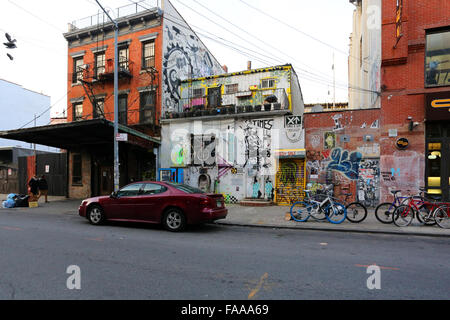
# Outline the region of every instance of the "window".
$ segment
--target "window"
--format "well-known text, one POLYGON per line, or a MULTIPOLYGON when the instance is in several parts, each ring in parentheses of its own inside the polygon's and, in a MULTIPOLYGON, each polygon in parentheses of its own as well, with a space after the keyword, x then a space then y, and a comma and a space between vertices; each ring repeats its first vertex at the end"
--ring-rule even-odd
POLYGON ((140 93, 140 123, 143 124, 154 124, 155 118, 155 102, 156 98, 155 91, 146 91, 140 93))
POLYGON ((122 69, 128 70, 129 68, 129 48, 127 47, 121 47, 123 48, 119 48, 119 68, 122 69))
POLYGON ((275 88, 276 84, 276 80, 274 79, 262 79, 261 82, 261 88, 264 89, 275 88))
POLYGON ((148 42, 144 42, 142 46, 142 69, 145 69, 150 68, 155 66, 155 44, 154 40, 148 42))
POLYGON ((105 118, 104 109, 104 99, 96 99, 95 102, 95 107, 93 111, 93 118, 105 118))
POLYGON ((135 184, 129 185, 125 187, 118 191, 117 196, 120 197, 127 197, 138 196, 140 192, 144 185, 145 184, 139 183, 135 184))
POLYGON ((225 94, 233 94, 238 92, 238 84, 232 84, 230 85, 226 85, 225 88, 225 94))
POLYGON ((215 135, 195 135, 191 134, 191 163, 195 166, 210 167, 214 167, 216 164, 216 139, 215 135))
POLYGON ((204 192, 202 190, 192 187, 188 185, 172 183, 170 183, 168 184, 175 188, 189 194, 204 194, 204 192))
POLYGON ((95 74, 96 78, 98 78, 100 74, 106 73, 105 72, 105 53, 103 52, 101 53, 99 53, 95 54, 95 74))
POLYGON ((425 71, 425 81, 427 87, 442 86, 450 86, 450 30, 428 33, 426 36, 426 48, 425 71))
POLYGON ((205 90, 203 89, 205 88, 194 88, 193 91, 193 98, 203 98, 205 90))
POLYGON ((83 120, 83 105, 80 101, 80 103, 77 103, 73 104, 73 120, 76 121, 83 120))
POLYGON ((83 78, 83 65, 84 67, 83 57, 78 57, 80 58, 74 58, 73 61, 73 76, 72 83, 74 84, 78 84, 83 78))
POLYGON ((141 193, 143 195, 150 195, 159 194, 163 193, 167 191, 167 188, 161 185, 157 184, 150 184, 146 183, 141 193))
POLYGON ((119 119, 118 117, 119 124, 126 125, 127 125, 127 104, 128 96, 126 95, 121 95, 120 97, 119 95, 118 105, 119 119))
POLYGON ((81 154, 73 154, 72 159, 72 184, 75 185, 82 185, 82 159, 81 154))

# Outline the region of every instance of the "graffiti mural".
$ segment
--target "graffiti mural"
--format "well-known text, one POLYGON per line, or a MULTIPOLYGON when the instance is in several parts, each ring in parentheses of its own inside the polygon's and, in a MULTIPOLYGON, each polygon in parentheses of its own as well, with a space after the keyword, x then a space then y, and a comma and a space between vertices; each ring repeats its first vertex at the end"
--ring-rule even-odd
MULTIPOLYGON (((181 22, 176 24, 164 19, 164 40, 163 63, 163 104, 164 112, 167 111, 177 110, 179 106, 180 94, 179 88, 180 86, 180 81, 190 78, 204 77, 216 74, 221 74, 224 72, 222 68, 195 34, 188 26, 184 27, 179 25, 181 22)), ((168 2, 166 10, 171 16, 178 16, 177 12, 168 2)), ((181 17, 178 20, 183 21, 181 17)))
POLYGON ((324 137, 324 149, 334 149, 336 145, 336 134, 333 132, 325 132, 324 137))
POLYGON ((331 161, 328 165, 328 169, 334 170, 339 172, 345 175, 348 179, 353 180, 357 180, 359 175, 359 166, 362 159, 362 154, 359 152, 354 152, 350 153, 349 151, 341 149, 342 148, 337 148, 332 151, 331 156, 331 161))
POLYGON ((304 171, 304 160, 280 160, 280 167, 277 173, 276 180, 277 178, 276 201, 279 205, 289 205, 304 199, 305 174, 304 171))

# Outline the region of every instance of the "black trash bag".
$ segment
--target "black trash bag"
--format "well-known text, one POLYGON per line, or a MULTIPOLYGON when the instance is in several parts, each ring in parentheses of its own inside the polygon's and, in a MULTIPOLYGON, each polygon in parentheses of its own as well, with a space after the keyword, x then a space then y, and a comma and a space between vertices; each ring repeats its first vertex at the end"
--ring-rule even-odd
POLYGON ((15 201, 15 206, 18 207, 28 207, 29 205, 29 196, 27 195, 19 195, 14 199, 15 201))

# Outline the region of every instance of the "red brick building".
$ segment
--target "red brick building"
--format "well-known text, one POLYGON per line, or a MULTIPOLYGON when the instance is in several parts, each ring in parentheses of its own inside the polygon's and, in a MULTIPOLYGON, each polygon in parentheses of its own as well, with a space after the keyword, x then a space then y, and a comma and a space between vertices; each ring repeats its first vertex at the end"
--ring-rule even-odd
POLYGON ((391 199, 390 190, 399 189, 406 193, 417 193, 422 186, 426 186, 429 192, 440 196, 445 200, 450 200, 449 176, 450 172, 450 2, 445 0, 382 0, 381 5, 381 43, 382 49, 380 82, 381 109, 370 109, 335 112, 318 112, 305 114, 306 143, 309 187, 328 182, 335 183, 338 196, 343 193, 351 192, 361 200, 374 199, 379 202, 391 199))

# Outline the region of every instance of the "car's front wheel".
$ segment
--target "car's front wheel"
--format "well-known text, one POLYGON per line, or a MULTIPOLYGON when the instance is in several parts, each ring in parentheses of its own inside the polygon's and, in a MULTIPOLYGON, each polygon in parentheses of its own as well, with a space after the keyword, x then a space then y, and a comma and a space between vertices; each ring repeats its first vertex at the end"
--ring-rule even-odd
POLYGON ((166 230, 173 232, 179 232, 184 230, 186 226, 186 219, 184 215, 181 211, 181 210, 175 208, 171 208, 166 211, 163 217, 162 222, 163 225, 166 230))
POLYGON ((93 205, 88 208, 88 219, 91 224, 96 225, 100 225, 104 223, 105 217, 103 209, 98 205, 93 205))

